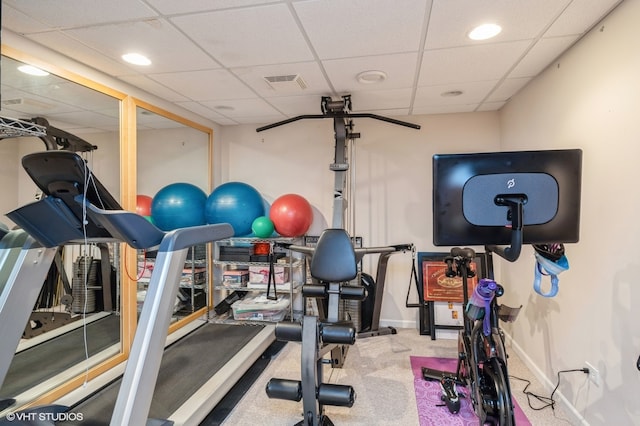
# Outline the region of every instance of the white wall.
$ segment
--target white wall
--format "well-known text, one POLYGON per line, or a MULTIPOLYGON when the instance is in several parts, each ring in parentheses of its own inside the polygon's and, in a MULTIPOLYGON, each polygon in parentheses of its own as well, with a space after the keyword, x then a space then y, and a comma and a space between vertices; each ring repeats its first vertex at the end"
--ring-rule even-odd
MULTIPOLYGON (((40 191, 26 173, 21 164, 21 160, 26 154, 46 150, 44 142, 34 137, 21 137, 2 140, 0 144, 0 175, 2 179, 2 186, 0 204, 1 221, 11 228, 15 225, 4 215, 18 207, 34 201, 40 191)), ((117 133, 76 134, 93 144, 98 146, 98 150, 91 153, 83 154, 88 160, 92 171, 102 184, 119 200, 119 137, 117 133)))
MULTIPOLYGON (((356 142, 356 185, 355 196, 349 199, 356 211, 355 233, 362 237, 367 247, 414 243, 418 251, 446 251, 445 247, 437 249, 432 245, 431 180, 431 159, 434 153, 449 153, 473 151, 493 151, 499 149, 499 129, 498 112, 408 117, 395 117, 421 125, 421 130, 416 130, 370 119, 356 119, 354 131, 362 135, 356 142)), ((221 146, 216 162, 221 178, 216 184, 229 181, 240 181, 254 186, 269 203, 285 193, 296 193, 305 197, 316 210, 310 233, 318 233, 332 223, 334 176, 328 165, 334 161, 334 136, 332 119, 300 121, 258 133, 254 130, 259 126, 227 126, 222 129, 216 140, 221 146)), ((417 309, 406 309, 405 303, 411 272, 411 253, 392 255, 389 262, 381 315, 381 324, 405 327, 417 327, 417 309)), ((377 255, 366 255, 364 265, 365 272, 375 275, 377 255)), ((412 289, 412 302, 417 300, 412 289)))
POLYGON ((18 154, 18 146, 15 138, 0 141, 0 182, 2 182, 2 188, 0 191, 0 214, 1 212, 0 222, 11 228, 14 224, 4 215, 8 212, 19 206, 18 199, 19 190, 18 185, 18 174, 20 167, 20 158, 18 154))
POLYGON ((510 290, 506 298, 510 305, 525 304, 521 316, 509 330, 521 351, 554 384, 558 370, 584 367, 585 360, 596 366, 603 380, 600 388, 590 384, 582 373, 563 374, 559 389, 590 425, 619 425, 640 424, 640 371, 635 367, 640 351, 640 323, 636 304, 640 302, 639 261, 636 244, 640 231, 640 204, 635 184, 640 181, 639 154, 640 119, 640 39, 637 33, 637 24, 640 20, 640 1, 630 0, 625 2, 578 44, 511 100, 501 113, 501 148, 505 150, 571 148, 583 148, 582 210, 580 243, 566 245, 571 269, 560 276, 560 291, 557 297, 548 299, 538 296, 531 290, 533 262, 530 248, 524 251, 520 261, 512 265, 501 262, 503 277, 510 290))
POLYGON ((209 142, 208 135, 192 128, 181 127, 170 129, 139 131, 137 135, 137 187, 138 193, 152 197, 161 189, 167 185, 179 182, 189 183, 198 187, 208 194, 211 185, 208 178, 209 158, 209 142))

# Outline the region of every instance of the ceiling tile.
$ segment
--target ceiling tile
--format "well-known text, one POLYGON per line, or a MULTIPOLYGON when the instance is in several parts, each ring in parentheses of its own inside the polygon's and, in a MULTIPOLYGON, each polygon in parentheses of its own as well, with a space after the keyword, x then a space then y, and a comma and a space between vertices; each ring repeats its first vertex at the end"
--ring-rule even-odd
POLYGON ((322 114, 321 101, 322 96, 289 96, 287 97, 279 97, 269 98, 268 102, 288 117, 292 117, 302 115, 318 115, 322 114))
POLYGON ((239 124, 268 124, 278 122, 284 119, 284 117, 280 115, 257 115, 259 116, 236 117, 232 118, 239 124))
POLYGON ((51 124, 56 120, 63 121, 77 125, 82 125, 88 127, 113 127, 118 128, 119 124, 119 120, 108 116, 91 111, 76 111, 69 113, 51 114, 46 118, 50 118, 51 124))
POLYGON ((503 102, 508 100, 525 86, 532 78, 509 78, 511 79, 506 79, 497 86, 486 100, 488 102, 503 102))
POLYGON ((419 87, 416 92, 416 96, 414 102, 414 113, 416 108, 437 106, 478 104, 484 100, 498 82, 496 81, 485 81, 472 83, 444 85, 419 87), (442 96, 443 93, 457 90, 464 92, 459 96, 442 96))
POLYGON ((265 101, 260 99, 227 99, 222 101, 202 101, 201 104, 213 110, 220 110, 223 115, 230 118, 235 119, 246 117, 272 116, 279 120, 286 118, 265 101))
POLYGON ((504 102, 484 102, 474 111, 496 111, 501 109, 506 103, 506 101, 502 101, 504 102))
POLYGON ((22 72, 17 69, 20 66, 25 64, 3 56, 1 64, 1 80, 3 87, 5 86, 22 89, 36 88, 42 86, 49 86, 57 84, 63 84, 68 82, 67 80, 52 74, 40 77, 35 77, 22 72))
POLYGON ((413 107, 413 114, 426 115, 436 114, 457 113, 474 112, 479 104, 469 104, 467 105, 449 105, 431 106, 413 107))
POLYGON ((344 59, 326 60, 322 62, 325 69, 334 89, 338 92, 348 92, 367 89, 372 90, 384 90, 402 88, 408 88, 413 86, 416 74, 418 53, 406 53, 402 54, 363 57, 344 59), (356 77, 359 73, 371 70, 378 70, 387 73, 387 79, 380 83, 363 84, 358 82, 356 77))
POLYGON ((113 59, 120 60, 121 55, 131 52, 141 53, 148 57, 152 62, 151 66, 145 67, 128 66, 129 68, 141 72, 154 73, 171 72, 196 69, 219 68, 220 66, 187 38, 166 21, 162 19, 154 19, 140 22, 121 23, 96 27, 82 28, 67 31, 66 33, 85 44, 113 59))
POLYGON ((521 61, 516 66, 511 72, 509 77, 532 77, 537 75, 549 65, 549 63, 555 59, 578 39, 578 36, 567 36, 563 37, 545 38, 538 41, 521 61))
POLYGON ((259 95, 267 98, 283 96, 296 96, 304 94, 308 95, 321 94, 326 94, 330 92, 330 88, 324 75, 318 63, 314 62, 301 62, 297 63, 236 68, 234 68, 230 71, 243 81, 259 95), (268 84, 263 77, 274 76, 282 76, 284 75, 299 75, 306 84, 306 89, 302 89, 298 86, 292 84, 288 85, 268 84))
POLYGON ((174 0, 145 0, 152 6, 164 14, 182 14, 196 12, 209 11, 223 9, 228 9, 254 5, 259 5, 269 3, 273 3, 274 0, 182 0, 178 1, 174 0))
POLYGON ((477 44, 466 36, 475 26, 488 22, 500 24, 503 28, 501 33, 490 41, 481 44, 495 43, 536 38, 543 33, 550 21, 556 17, 571 0, 505 0, 483 1, 455 0, 434 0, 430 16, 425 49, 437 49, 477 44))
POLYGON ((50 28, 46 25, 26 14, 10 6, 6 1, 2 1, 2 29, 6 28, 17 33, 26 34, 47 29, 50 28))
POLYGON ((192 100, 200 101, 205 100, 234 99, 255 97, 255 93, 228 71, 220 69, 218 70, 211 70, 187 72, 149 75, 150 78, 183 95, 192 100))
POLYGON ((28 35, 28 38, 43 45, 45 45, 58 52, 82 63, 89 64, 94 68, 99 69, 104 72, 116 76, 132 72, 130 68, 124 62, 114 60, 103 55, 79 41, 59 31, 40 33, 28 35))
POLYGON ((349 1, 339 0, 313 0, 293 4, 302 25, 320 59, 328 59, 419 51, 425 12, 430 0, 353 0, 349 1))
POLYGON ((41 96, 55 102, 65 103, 72 106, 76 105, 94 110, 107 109, 118 103, 116 99, 94 90, 89 90, 85 87, 75 83, 68 82, 44 86, 34 89, 30 89, 30 92, 41 96))
POLYGON ((227 10, 193 15, 189 15, 172 18, 172 22, 206 51, 226 67, 234 67, 310 61, 313 57, 293 18, 286 5, 276 4, 252 8, 227 10))
POLYGON ((422 86, 474 81, 495 80, 502 78, 519 58, 523 55, 530 43, 529 41, 522 41, 500 44, 486 44, 469 47, 463 47, 447 49, 426 51, 423 56, 418 85, 422 86))
MULTIPOLYGON (((389 117, 405 117, 409 115, 410 108, 401 108, 399 109, 387 109, 365 110, 359 112, 366 113, 373 113, 377 115, 389 117)), ((409 120, 402 120, 412 122, 410 118, 409 120)))
POLYGON ((171 102, 177 102, 186 101, 188 98, 177 92, 156 81, 155 81, 148 77, 143 75, 128 75, 124 76, 121 76, 120 79, 134 86, 154 95, 171 102))
POLYGON ((2 0, 3 5, 7 4, 29 16, 38 16, 38 20, 54 28, 61 28, 81 26, 89 26, 99 24, 126 20, 131 21, 156 17, 157 13, 142 1, 136 0, 80 0, 46 1, 2 0))
POLYGON ((351 93, 352 97, 353 112, 372 111, 386 109, 399 109, 404 108, 408 109, 410 107, 413 90, 409 88, 403 89, 367 91, 356 92, 351 93))
POLYGON ((217 112, 197 102, 191 101, 186 102, 178 102, 176 103, 186 109, 202 116, 211 118, 212 120, 221 124, 220 119, 225 119, 224 115, 220 114, 217 112))
MULTIPOLYGON (((32 41, 156 96, 223 125, 272 122, 304 114, 321 114, 320 97, 352 94, 354 111, 366 111, 383 115, 496 110, 550 64, 621 1, 617 0, 190 0, 3 0, 2 40, 10 46, 23 46, 32 41), (471 27, 487 19, 503 24, 503 32, 492 41, 472 42, 465 36, 471 27), (270 87, 262 77, 278 75, 300 75, 308 88, 270 87), (124 63, 119 56, 133 47, 150 56, 154 65, 144 68, 124 63), (383 70, 389 77, 381 84, 358 84, 354 76, 366 70, 383 70), (441 92, 461 89, 465 94, 456 98, 441 98, 441 92)), ((41 111, 55 112, 90 111, 94 100, 71 91, 71 95, 58 94, 48 82, 18 75, 4 63, 2 93, 21 95, 41 104, 41 111)), ((98 104, 97 113, 107 110, 98 104)))
POLYGON ((620 3, 623 0, 600 0, 596 1, 590 0, 573 0, 563 13, 545 33, 545 37, 552 36, 560 36, 572 34, 580 35, 584 33, 603 18, 607 13, 620 3))
POLYGON ((3 115, 15 118, 32 118, 36 116, 44 116, 56 112, 62 112, 77 111, 78 108, 46 97, 40 96, 29 91, 23 91, 2 86, 2 101, 0 105, 3 115))

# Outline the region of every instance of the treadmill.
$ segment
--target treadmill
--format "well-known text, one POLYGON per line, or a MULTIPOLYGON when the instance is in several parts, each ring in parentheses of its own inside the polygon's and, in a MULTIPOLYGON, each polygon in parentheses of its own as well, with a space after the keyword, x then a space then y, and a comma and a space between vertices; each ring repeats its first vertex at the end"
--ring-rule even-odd
MULTIPOLYGON (((84 425, 144 425, 199 424, 244 373, 275 340, 274 324, 253 325, 217 324, 204 321, 198 326, 197 321, 167 337, 180 277, 189 247, 231 237, 234 231, 229 224, 204 225, 163 232, 139 215, 122 210, 117 202, 91 173, 82 157, 67 151, 47 151, 24 156, 22 165, 46 197, 10 212, 7 216, 30 234, 20 254, 49 255, 49 265, 58 246, 71 243, 123 241, 135 249, 159 248, 157 258, 128 359, 125 363, 89 382, 87 386, 72 392, 50 407, 34 407, 25 412, 82 413, 84 425), (84 395, 86 390, 98 390, 92 395, 84 395), (121 371, 122 377, 113 379, 121 371)), ((17 262, 3 292, 0 307, 0 327, 9 328, 8 324, 25 323, 38 291, 30 302, 25 300, 20 307, 14 304, 18 297, 6 290, 32 287, 20 276, 35 269, 28 261, 17 262), (24 317, 24 322, 17 321, 18 316, 24 317)), ((3 365, 13 354, 16 345, 4 345, 0 352, 0 383, 4 380, 3 365)), ((77 420, 77 416, 66 416, 71 420, 77 420)))

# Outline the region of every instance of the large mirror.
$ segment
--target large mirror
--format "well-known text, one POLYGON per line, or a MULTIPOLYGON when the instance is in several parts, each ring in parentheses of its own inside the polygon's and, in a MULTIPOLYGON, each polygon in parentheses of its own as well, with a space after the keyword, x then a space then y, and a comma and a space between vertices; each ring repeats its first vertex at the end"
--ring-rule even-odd
MULTIPOLYGON (((19 344, 11 348, 3 341, 0 351, 14 351, 8 371, 0 384, 0 415, 35 400, 71 378, 81 376, 90 369, 122 353, 119 257, 120 246, 115 243, 63 246, 57 251, 27 324, 11 324, 24 330, 19 344)), ((21 159, 31 152, 58 149, 77 151, 87 162, 95 175, 114 196, 116 200, 120 199, 120 99, 99 90, 98 86, 91 88, 52 74, 34 75, 23 72, 26 64, 4 55, 1 59, 2 70, 0 114, 4 128, 0 142, 0 171, 3 183, 0 201, 0 221, 10 229, 16 227, 4 214, 21 206, 34 201, 42 194, 22 168, 21 159), (26 122, 36 124, 35 133, 7 131, 26 122)))
MULTIPOLYGON (((168 200, 178 201, 182 198, 193 196, 193 192, 208 196, 211 190, 210 160, 211 154, 211 130, 177 117, 155 107, 138 102, 136 109, 137 207, 139 213, 149 217, 154 222, 154 216, 150 210, 149 206, 167 205, 168 200)), ((174 323, 200 317, 203 309, 209 304, 207 246, 194 246, 188 253, 174 307, 174 323)), ((139 310, 146 296, 148 280, 155 263, 155 253, 150 251, 137 253, 138 273, 136 291, 136 298, 139 310)), ((180 203, 182 211, 170 212, 186 217, 192 217, 200 213, 193 203, 180 203)), ((178 223, 169 223, 166 219, 161 223, 155 224, 167 231, 180 225, 178 223)))

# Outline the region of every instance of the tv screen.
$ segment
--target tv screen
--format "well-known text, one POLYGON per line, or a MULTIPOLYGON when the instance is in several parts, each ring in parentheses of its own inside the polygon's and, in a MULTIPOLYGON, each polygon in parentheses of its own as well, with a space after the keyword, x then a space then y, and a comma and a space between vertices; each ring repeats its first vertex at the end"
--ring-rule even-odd
POLYGON ((437 246, 480 245, 508 245, 511 240, 512 211, 503 200, 517 199, 522 205, 522 239, 524 244, 561 243, 573 243, 579 240, 582 150, 577 149, 563 150, 522 151, 455 154, 438 154, 433 156, 433 242, 437 246))

